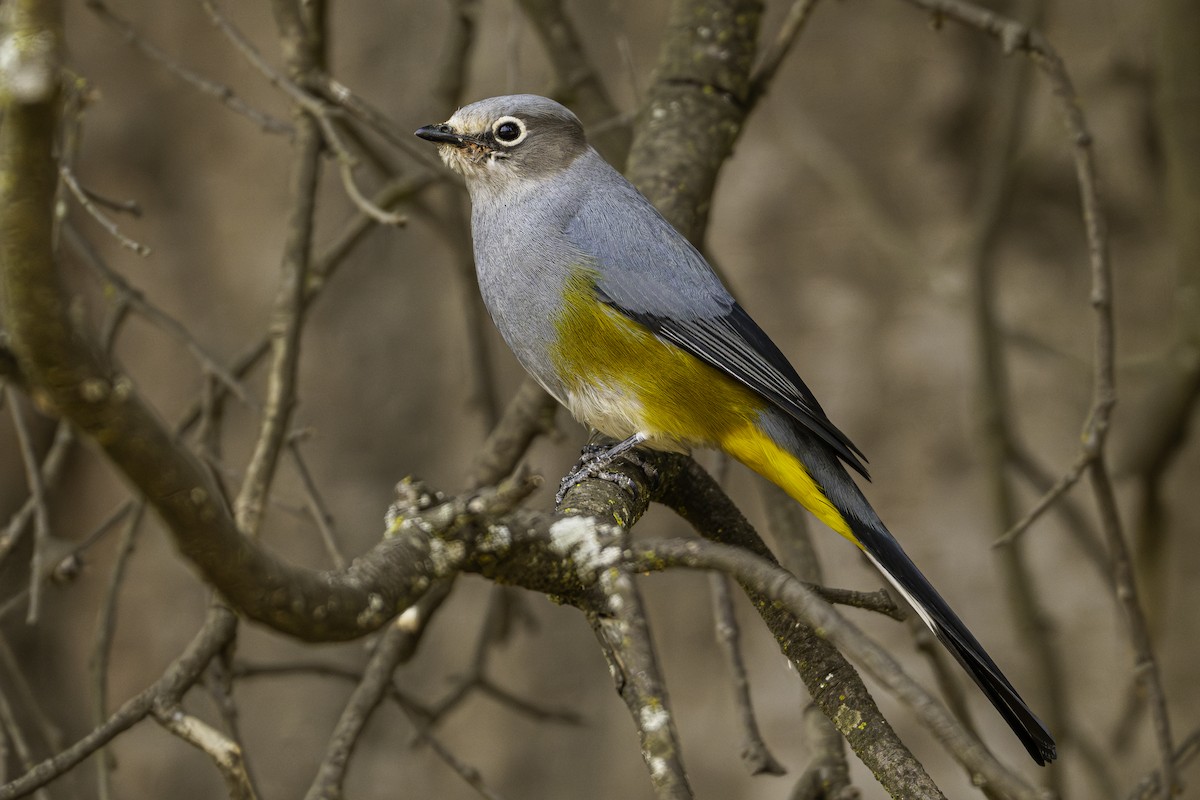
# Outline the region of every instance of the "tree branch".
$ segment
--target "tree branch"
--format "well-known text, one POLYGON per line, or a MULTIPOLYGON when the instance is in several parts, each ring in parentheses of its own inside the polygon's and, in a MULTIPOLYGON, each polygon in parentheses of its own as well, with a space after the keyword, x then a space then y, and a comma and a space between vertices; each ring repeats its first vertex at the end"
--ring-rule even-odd
POLYGON ((1090 412, 1083 426, 1081 455, 1091 484, 1112 565, 1113 592, 1123 608, 1135 651, 1135 670, 1147 689, 1164 783, 1170 796, 1176 784, 1174 752, 1164 686, 1141 604, 1119 512, 1108 471, 1105 447, 1115 403, 1115 332, 1112 301, 1112 281, 1107 224, 1099 197, 1092 138, 1070 77, 1060 56, 1039 32, 1020 23, 958 0, 905 0, 919 8, 985 32, 999 40, 1005 53, 1022 52, 1031 58, 1048 81, 1059 106, 1069 136, 1079 191, 1090 266, 1091 288, 1090 300, 1094 313, 1092 399, 1090 412))
MULTIPOLYGON (((286 437, 296 399, 295 395, 305 308, 304 295, 310 266, 317 187, 320 172, 321 128, 317 115, 298 106, 295 111, 295 156, 289 188, 292 209, 284 244, 282 276, 271 320, 272 363, 268 374, 267 395, 258 438, 233 509, 238 526, 243 533, 254 535, 258 532, 264 507, 286 437)), ((324 31, 302 17, 299 5, 288 0, 273 0, 272 5, 285 55, 289 79, 295 83, 306 84, 314 72, 324 65, 324 31)))
POLYGON ((156 682, 126 702, 102 725, 95 728, 74 744, 42 762, 18 778, 0 787, 0 800, 14 800, 66 773, 108 742, 153 712, 155 703, 169 697, 177 698, 182 691, 196 682, 212 659, 228 644, 236 630, 237 618, 226 609, 213 607, 202 628, 179 656, 156 682))
POLYGON ((613 123, 619 116, 619 110, 612 101, 598 73, 588 59, 582 37, 564 9, 562 0, 518 0, 522 11, 532 23, 554 70, 556 84, 552 91, 554 97, 575 111, 589 131, 590 142, 607 160, 618 166, 624 164, 630 151, 631 132, 628 126, 613 123))
POLYGON ((741 129, 750 107, 751 75, 762 8, 757 0, 674 0, 653 83, 637 117, 628 163, 628 173, 632 181, 666 218, 694 244, 701 244, 707 224, 716 177, 741 129))
POLYGON ((392 685, 392 675, 396 668, 414 655, 429 620, 449 594, 453 582, 447 580, 437 584, 393 623, 380 639, 362 677, 346 706, 329 741, 325 757, 318 768, 317 775, 305 796, 307 800, 334 800, 343 796, 342 785, 349 759, 371 715, 392 685))

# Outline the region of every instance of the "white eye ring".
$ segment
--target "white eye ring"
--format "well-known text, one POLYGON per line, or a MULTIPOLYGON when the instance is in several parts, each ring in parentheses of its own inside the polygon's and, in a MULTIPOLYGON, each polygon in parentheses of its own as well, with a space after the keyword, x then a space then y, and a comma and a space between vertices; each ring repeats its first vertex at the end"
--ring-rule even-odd
POLYGON ((506 147, 513 147, 521 143, 527 137, 528 133, 527 127, 523 121, 513 116, 505 116, 496 120, 491 127, 492 135, 496 142, 506 147), (509 124, 514 124, 520 133, 514 139, 502 139, 499 133, 499 129, 503 126, 509 124))

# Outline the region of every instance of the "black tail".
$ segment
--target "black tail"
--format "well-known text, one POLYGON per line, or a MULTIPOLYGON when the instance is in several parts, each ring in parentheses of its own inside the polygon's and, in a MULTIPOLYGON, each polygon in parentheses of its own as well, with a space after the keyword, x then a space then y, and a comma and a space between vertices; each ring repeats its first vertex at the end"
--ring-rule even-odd
POLYGON ((1012 729, 1035 761, 1042 766, 1056 758, 1056 745, 1049 731, 1031 710, 984 649, 884 527, 860 523, 852 517, 848 517, 853 532, 872 561, 905 597, 936 636, 968 673, 1012 729))

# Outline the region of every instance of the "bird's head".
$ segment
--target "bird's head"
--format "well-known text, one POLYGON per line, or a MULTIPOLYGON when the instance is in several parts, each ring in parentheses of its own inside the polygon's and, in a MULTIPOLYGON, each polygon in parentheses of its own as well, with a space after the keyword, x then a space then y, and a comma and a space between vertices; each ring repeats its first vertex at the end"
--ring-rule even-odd
POLYGON ((521 181, 544 179, 564 170, 587 150, 587 142, 581 123, 571 111, 554 101, 535 95, 512 95, 486 99, 461 108, 445 123, 425 126, 414 132, 418 137, 436 143, 442 159, 450 169, 464 176, 470 186, 502 187, 521 181))

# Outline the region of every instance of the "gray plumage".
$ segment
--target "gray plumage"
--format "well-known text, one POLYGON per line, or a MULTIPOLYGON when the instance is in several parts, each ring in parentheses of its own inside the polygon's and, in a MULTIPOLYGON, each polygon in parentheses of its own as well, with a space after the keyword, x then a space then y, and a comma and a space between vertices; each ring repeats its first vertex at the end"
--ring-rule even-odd
MULTIPOLYGON (((803 474, 786 490, 820 516, 832 506, 837 514, 821 516, 855 541, 911 604, 988 697, 1039 765, 1056 757, 1053 739, 974 637, 915 566, 873 510, 843 465, 866 474, 860 451, 832 423, 786 358, 730 295, 700 253, 664 219, 642 195, 588 145, 580 121, 560 104, 531 94, 487 99, 460 109, 445 124, 423 127, 416 134, 437 143, 445 163, 464 176, 472 201, 472 224, 477 271, 484 300, 499 330, 526 370, 584 422, 626 442, 673 449, 692 444, 723 446, 722 441, 688 441, 645 410, 639 392, 677 410, 675 383, 664 400, 662 385, 674 375, 654 375, 639 386, 610 366, 611 374, 560 375, 557 346, 565 298, 584 274, 590 281, 588 302, 605 305, 642 329, 615 341, 633 348, 648 332, 665 345, 653 351, 668 365, 690 354, 753 392, 754 402, 730 401, 728 408, 712 408, 701 397, 682 413, 707 423, 724 413, 719 425, 750 424, 756 440, 769 439, 778 458, 801 465, 803 474), (746 423, 742 406, 756 407, 760 397, 763 408, 746 423)), ((747 463, 763 458, 759 451, 747 451, 747 463)))

